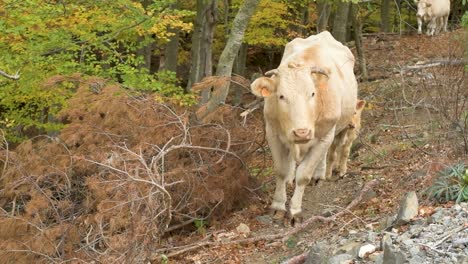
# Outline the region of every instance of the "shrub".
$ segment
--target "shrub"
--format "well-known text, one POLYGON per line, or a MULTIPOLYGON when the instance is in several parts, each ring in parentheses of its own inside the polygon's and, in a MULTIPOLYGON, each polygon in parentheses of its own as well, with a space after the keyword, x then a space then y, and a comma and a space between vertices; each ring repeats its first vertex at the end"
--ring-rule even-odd
POLYGON ((468 168, 465 168, 464 164, 460 163, 450 167, 445 170, 441 171, 438 177, 433 185, 428 189, 428 193, 429 197, 441 202, 455 201, 457 203, 468 201, 468 168))

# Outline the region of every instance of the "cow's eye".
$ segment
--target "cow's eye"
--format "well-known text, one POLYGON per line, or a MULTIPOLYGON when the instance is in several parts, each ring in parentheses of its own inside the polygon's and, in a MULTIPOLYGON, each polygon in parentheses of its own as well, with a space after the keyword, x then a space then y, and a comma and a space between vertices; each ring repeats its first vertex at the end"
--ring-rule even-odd
POLYGON ((315 92, 314 91, 311 95, 311 97, 314 97, 315 96, 315 92))
POLYGON ((284 100, 285 99, 284 95, 280 95, 279 98, 280 100, 284 100))

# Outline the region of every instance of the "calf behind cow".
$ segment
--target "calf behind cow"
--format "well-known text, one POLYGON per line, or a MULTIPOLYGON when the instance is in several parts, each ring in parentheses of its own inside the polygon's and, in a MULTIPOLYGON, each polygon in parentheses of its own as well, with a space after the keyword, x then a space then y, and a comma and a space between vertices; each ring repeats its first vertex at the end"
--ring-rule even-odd
POLYGON ((418 28, 418 34, 422 34, 422 28, 423 22, 427 22, 427 35, 433 35, 440 32, 443 29, 445 33, 447 30, 448 19, 450 12, 450 0, 415 0, 418 8, 417 12, 418 28))
POLYGON ((349 124, 348 128, 342 131, 336 136, 331 146, 328 151, 327 156, 326 179, 331 179, 337 164, 338 175, 341 177, 346 174, 347 170, 347 162, 351 150, 352 144, 357 137, 360 131, 361 125, 361 115, 365 105, 366 101, 362 100, 358 100, 355 113, 349 124))
POLYGON ((289 211, 292 223, 301 219, 302 205, 302 199, 306 185, 312 179, 325 179, 326 161, 326 154, 336 134, 347 128, 354 113, 357 100, 357 82, 353 72, 354 62, 354 57, 350 50, 332 37, 329 32, 323 32, 305 39, 297 38, 286 45, 282 60, 278 68, 266 73, 267 77, 260 77, 252 83, 251 89, 254 94, 265 99, 264 110, 264 115, 266 126, 266 136, 273 158, 276 174, 276 188, 271 206, 276 218, 283 217, 286 211, 286 183, 295 180, 295 190, 290 202, 289 211))

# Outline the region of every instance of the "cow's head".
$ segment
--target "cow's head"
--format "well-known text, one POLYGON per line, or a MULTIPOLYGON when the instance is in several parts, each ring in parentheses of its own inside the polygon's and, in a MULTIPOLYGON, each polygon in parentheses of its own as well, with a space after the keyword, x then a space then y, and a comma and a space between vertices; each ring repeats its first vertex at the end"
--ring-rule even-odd
POLYGON ((426 20, 431 14, 431 7, 432 5, 430 1, 426 0, 418 0, 420 1, 416 1, 417 5, 417 16, 422 18, 426 20))
POLYGON ((314 127, 317 116, 317 94, 320 89, 327 89, 327 85, 329 76, 329 72, 325 69, 314 66, 291 62, 286 65, 282 65, 277 69, 265 73, 266 77, 261 77, 254 81, 251 86, 252 93, 260 97, 265 98, 265 114, 277 121, 277 125, 281 133, 286 136, 289 142, 294 143, 305 143, 311 140, 315 135, 314 127))

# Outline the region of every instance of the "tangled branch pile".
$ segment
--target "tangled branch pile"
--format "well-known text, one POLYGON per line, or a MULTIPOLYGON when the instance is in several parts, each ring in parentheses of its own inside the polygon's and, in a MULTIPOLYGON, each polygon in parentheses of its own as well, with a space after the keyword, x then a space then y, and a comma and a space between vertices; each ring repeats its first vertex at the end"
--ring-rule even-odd
POLYGON ((0 204, 0 257, 7 262, 18 263, 51 263, 67 261, 85 262, 96 261, 107 263, 116 262, 141 262, 147 259, 160 240, 163 234, 199 219, 224 216, 248 200, 249 169, 245 163, 262 140, 260 123, 250 119, 243 126, 236 109, 222 110, 224 124, 194 124, 190 120, 190 112, 181 110, 145 97, 132 97, 116 85, 106 85, 104 80, 80 80, 80 85, 74 97, 70 101, 70 107, 61 113, 61 121, 67 124, 58 137, 37 137, 20 145, 13 151, 4 142, 1 153, 0 204), (96 82, 103 85, 96 89, 96 82))

